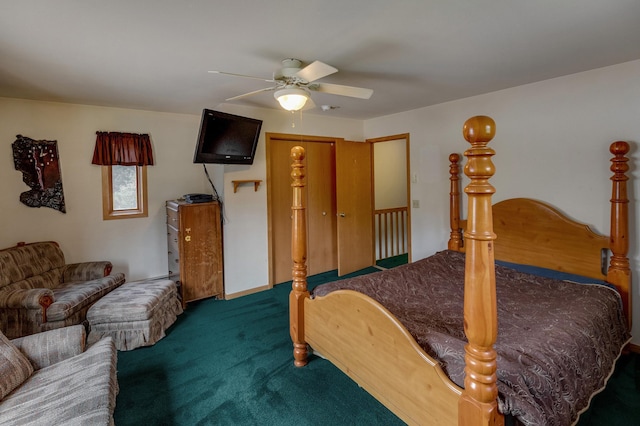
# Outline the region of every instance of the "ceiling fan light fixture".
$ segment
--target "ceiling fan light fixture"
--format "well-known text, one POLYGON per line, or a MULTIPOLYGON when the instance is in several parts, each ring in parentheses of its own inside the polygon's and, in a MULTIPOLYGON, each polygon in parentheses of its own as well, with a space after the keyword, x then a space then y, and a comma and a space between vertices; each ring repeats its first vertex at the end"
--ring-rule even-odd
POLYGON ((274 96, 285 110, 292 111, 297 111, 303 108, 307 101, 309 96, 307 92, 300 88, 285 88, 275 92, 274 96))

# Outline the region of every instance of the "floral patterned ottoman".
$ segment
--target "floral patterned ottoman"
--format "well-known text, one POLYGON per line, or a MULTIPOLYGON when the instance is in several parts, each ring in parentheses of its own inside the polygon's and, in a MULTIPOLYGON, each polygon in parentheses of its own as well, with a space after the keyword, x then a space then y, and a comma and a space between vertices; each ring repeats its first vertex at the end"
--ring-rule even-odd
POLYGON ((87 343, 90 345, 107 335, 112 337, 118 350, 125 351, 134 349, 138 347, 153 345, 165 336, 165 332, 175 321, 178 315, 182 313, 182 306, 178 296, 176 282, 166 279, 157 279, 130 282, 126 283, 104 296, 88 310, 87 315, 90 330, 87 343))

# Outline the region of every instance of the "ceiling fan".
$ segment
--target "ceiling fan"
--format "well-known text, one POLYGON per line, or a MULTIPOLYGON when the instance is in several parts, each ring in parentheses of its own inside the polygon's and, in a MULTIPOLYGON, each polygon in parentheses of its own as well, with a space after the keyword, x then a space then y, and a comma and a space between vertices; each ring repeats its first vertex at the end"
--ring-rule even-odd
POLYGON ((317 82, 317 80, 337 72, 337 69, 320 61, 316 61, 302 68, 302 63, 299 59, 290 58, 282 60, 282 68, 273 74, 273 78, 269 79, 220 71, 208 71, 211 73, 255 79, 275 84, 272 86, 225 99, 230 101, 269 91, 275 91, 274 96, 283 108, 290 111, 296 111, 302 109, 306 103, 308 107, 314 103, 310 99, 310 90, 319 92, 363 99, 369 99, 373 93, 373 90, 364 88, 334 84, 317 82))

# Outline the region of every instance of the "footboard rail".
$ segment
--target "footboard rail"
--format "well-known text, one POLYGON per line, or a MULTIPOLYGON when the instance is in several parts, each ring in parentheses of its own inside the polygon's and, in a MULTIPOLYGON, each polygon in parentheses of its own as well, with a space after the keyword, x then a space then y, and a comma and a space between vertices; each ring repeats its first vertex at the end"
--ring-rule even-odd
POLYGON ((450 381, 437 362, 424 351, 401 323, 385 308, 376 301, 361 293, 349 290, 337 290, 325 296, 306 300, 304 308, 305 328, 305 337, 313 350, 329 360, 391 411, 409 425, 458 425, 458 402, 463 390, 450 381))

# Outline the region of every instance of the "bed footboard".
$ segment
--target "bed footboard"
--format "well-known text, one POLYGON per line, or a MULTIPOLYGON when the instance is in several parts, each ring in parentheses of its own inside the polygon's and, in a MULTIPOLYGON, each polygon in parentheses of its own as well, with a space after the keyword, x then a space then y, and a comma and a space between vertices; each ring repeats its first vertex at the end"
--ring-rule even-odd
POLYGON ((312 348, 330 361, 409 425, 458 425, 458 403, 462 390, 448 379, 436 361, 423 351, 404 327, 393 315, 377 302, 364 294, 348 290, 338 290, 326 296, 306 301, 304 308, 305 338, 312 348))
MULTIPOLYGON (((291 150, 293 199, 292 210, 292 231, 293 284, 290 296, 290 331, 293 342, 295 365, 300 367, 307 363, 307 343, 332 362, 407 423, 419 425, 473 425, 482 426, 503 424, 504 419, 497 409, 496 354, 493 348, 497 333, 497 322, 493 244, 495 237, 492 226, 491 199, 494 190, 488 181, 495 171, 490 159, 495 152, 486 145, 495 135, 495 123, 490 117, 478 116, 467 120, 463 129, 464 137, 472 146, 465 154, 469 159, 464 171, 471 180, 465 191, 469 197, 469 217, 467 230, 464 235, 466 252, 464 318, 464 328, 469 342, 466 347, 465 390, 461 390, 448 379, 437 363, 424 352, 397 319, 378 303, 357 292, 339 291, 320 298, 310 299, 306 279, 306 225, 302 189, 304 185, 304 148, 295 147, 291 150)), ((458 222, 451 224, 458 229, 458 222)))

